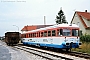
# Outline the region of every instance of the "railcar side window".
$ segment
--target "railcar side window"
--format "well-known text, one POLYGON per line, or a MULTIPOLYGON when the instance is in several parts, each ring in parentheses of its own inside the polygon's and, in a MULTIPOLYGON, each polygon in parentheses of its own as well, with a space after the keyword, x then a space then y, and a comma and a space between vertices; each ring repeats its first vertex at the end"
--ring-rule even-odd
POLYGON ((43 35, 44 35, 45 38, 47 35, 47 31, 45 31, 43 35))
POLYGON ((36 33, 36 34, 38 38, 38 33, 36 33))
POLYGON ((36 33, 36 38, 37 36, 37 31, 36 33))
POLYGON ((43 37, 43 32, 41 32, 41 37, 43 37))
POLYGON ((60 29, 60 31, 59 35, 62 36, 63 34, 63 29, 60 29))
POLYGON ((25 37, 26 39, 26 35, 25 33, 25 37))
POLYGON ((27 34, 27 37, 29 37, 29 34, 27 34))
POLYGON ((32 38, 32 34, 31 32, 31 36, 32 38))
POLYGON ((56 36, 56 31, 54 30, 52 30, 52 36, 56 36))
POLYGON ((31 32, 30 34, 30 39, 31 37, 31 32))
POLYGON ((39 38, 40 36, 40 31, 39 33, 39 38))
POLYGON ((33 32, 33 37, 35 37, 34 33, 33 32))
POLYGON ((57 36, 59 36, 59 31, 61 30, 57 29, 57 36))
POLYGON ((64 35, 63 34, 63 29, 58 29, 57 31, 57 35, 60 36, 64 35))
POLYGON ((34 33, 32 33, 33 35, 34 38, 34 33))
POLYGON ((35 33, 33 33, 33 37, 35 37, 35 33))
POLYGON ((30 33, 29 36, 30 38, 30 33))
POLYGON ((51 36, 51 31, 48 31, 48 36, 51 36))
POLYGON ((38 31, 37 33, 37 38, 38 36, 38 31))

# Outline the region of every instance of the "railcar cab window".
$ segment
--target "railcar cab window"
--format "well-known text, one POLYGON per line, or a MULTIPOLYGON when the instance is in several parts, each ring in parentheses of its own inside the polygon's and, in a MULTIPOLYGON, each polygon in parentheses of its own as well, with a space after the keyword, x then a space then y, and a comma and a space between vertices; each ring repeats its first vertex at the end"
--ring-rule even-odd
POLYGON ((79 30, 77 29, 72 29, 72 36, 79 36, 79 30))
POLYGON ((57 30, 58 34, 56 35, 61 36, 70 36, 70 31, 72 30, 65 28, 63 29, 59 29, 57 30))
POLYGON ((67 29, 63 29, 63 36, 70 36, 70 31, 72 30, 65 28, 67 29))

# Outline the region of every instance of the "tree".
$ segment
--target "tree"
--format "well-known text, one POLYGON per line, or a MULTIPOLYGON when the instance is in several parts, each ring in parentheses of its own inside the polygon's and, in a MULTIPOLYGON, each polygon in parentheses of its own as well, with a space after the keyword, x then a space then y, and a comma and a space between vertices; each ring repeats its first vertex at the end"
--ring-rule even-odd
POLYGON ((56 24, 68 23, 66 20, 66 18, 63 11, 62 10, 61 8, 59 12, 58 13, 58 17, 56 14, 56 24))

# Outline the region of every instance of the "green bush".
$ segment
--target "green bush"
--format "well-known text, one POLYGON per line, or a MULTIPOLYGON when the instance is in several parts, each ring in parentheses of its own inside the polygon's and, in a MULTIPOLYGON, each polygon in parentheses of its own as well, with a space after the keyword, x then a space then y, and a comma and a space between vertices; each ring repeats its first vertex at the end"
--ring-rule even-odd
POLYGON ((90 35, 82 35, 81 37, 80 35, 80 40, 83 42, 90 42, 90 35))

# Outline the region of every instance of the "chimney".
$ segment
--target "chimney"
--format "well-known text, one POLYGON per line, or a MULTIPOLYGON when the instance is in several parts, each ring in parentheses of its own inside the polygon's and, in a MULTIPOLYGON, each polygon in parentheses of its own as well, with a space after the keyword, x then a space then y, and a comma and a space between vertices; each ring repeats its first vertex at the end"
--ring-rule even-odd
POLYGON ((87 10, 84 11, 87 12, 87 10))
POLYGON ((46 16, 44 16, 44 24, 46 27, 46 16))

